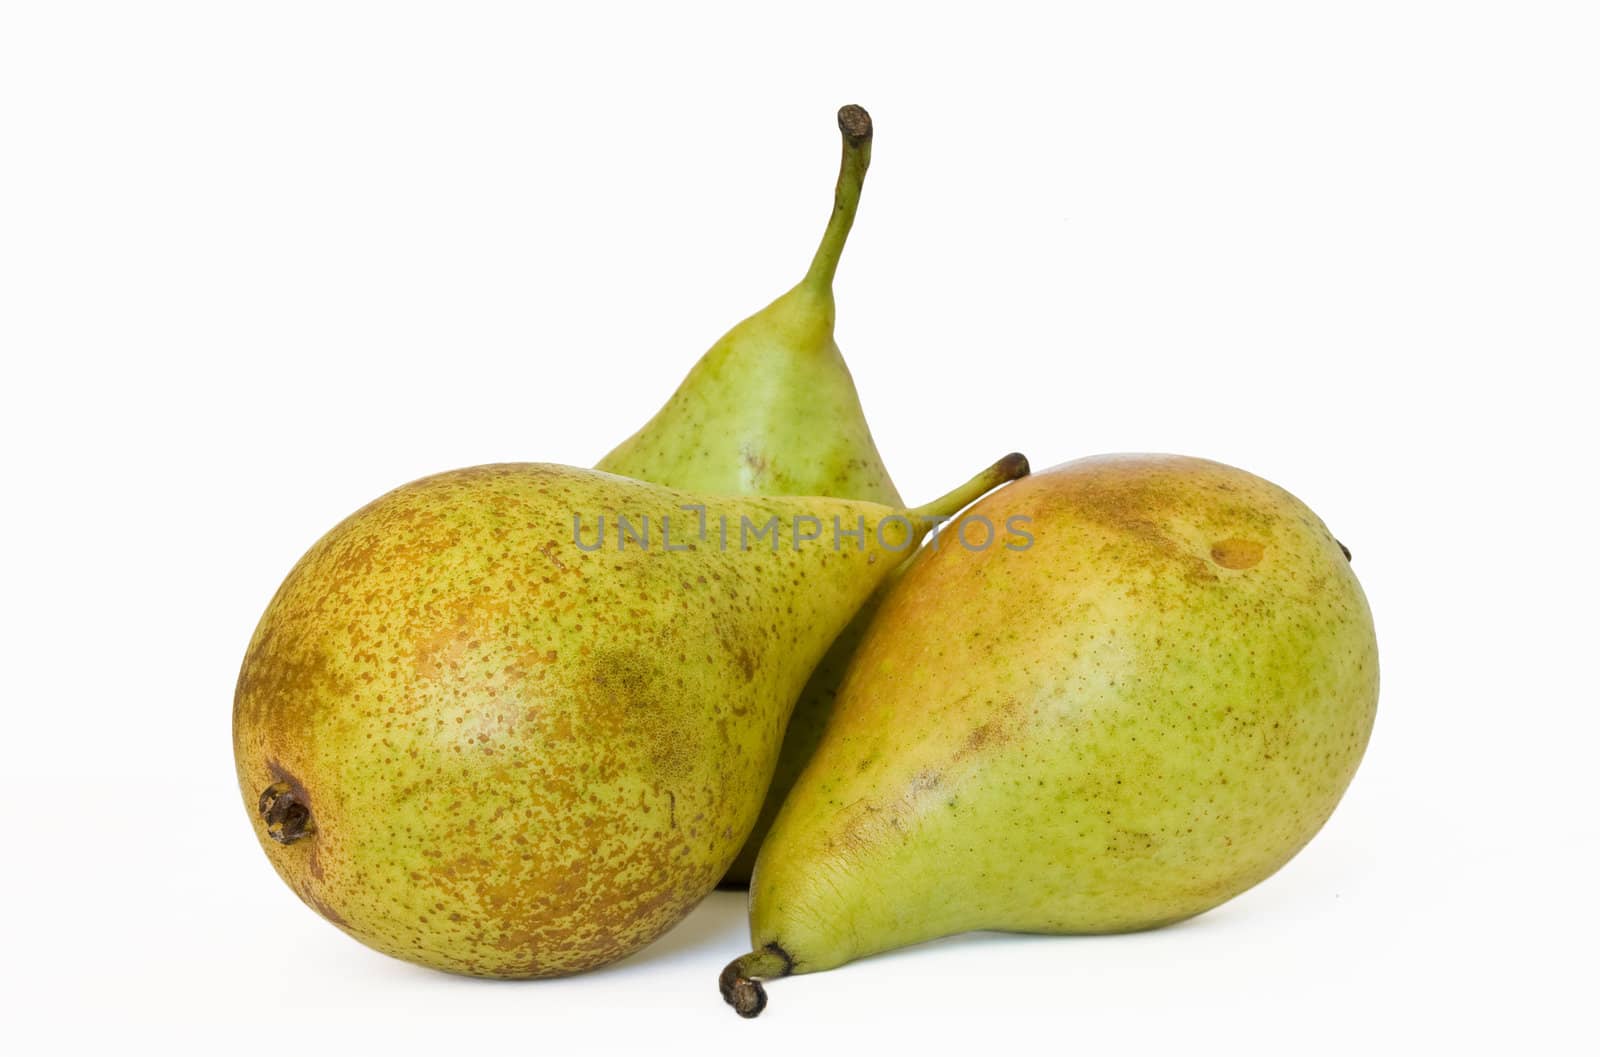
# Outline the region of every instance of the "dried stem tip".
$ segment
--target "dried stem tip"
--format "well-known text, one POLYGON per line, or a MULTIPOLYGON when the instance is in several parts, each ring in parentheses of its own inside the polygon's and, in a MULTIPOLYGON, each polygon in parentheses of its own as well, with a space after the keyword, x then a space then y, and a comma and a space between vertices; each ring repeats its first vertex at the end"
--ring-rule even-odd
POLYGON ((767 1006, 767 996, 760 980, 780 978, 791 974, 794 967, 793 959, 783 947, 774 942, 732 961, 722 972, 719 978, 719 989, 725 1001, 742 1017, 749 1019, 758 1016, 767 1006))
POLYGON ((841 108, 838 112, 838 124, 841 132, 852 145, 858 145, 871 139, 873 134, 872 120, 867 111, 858 105, 850 104, 841 108))

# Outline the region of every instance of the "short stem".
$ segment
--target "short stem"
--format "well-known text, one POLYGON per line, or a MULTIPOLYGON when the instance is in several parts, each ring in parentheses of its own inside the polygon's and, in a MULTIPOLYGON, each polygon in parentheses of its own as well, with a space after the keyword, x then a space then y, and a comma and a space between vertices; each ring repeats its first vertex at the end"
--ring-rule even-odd
POLYGON ((748 1019, 758 1016, 767 1004, 766 992, 760 981, 780 978, 791 974, 794 966, 793 959, 783 947, 774 942, 734 960, 724 969, 719 978, 719 989, 724 999, 740 1016, 748 1019))
POLYGON ((1019 453, 1011 453, 999 460, 984 471, 959 487, 931 502, 909 511, 912 521, 924 521, 934 519, 947 520, 971 503, 999 485, 1027 476, 1030 470, 1027 458, 1019 453))
POLYGON ((843 148, 839 174, 836 185, 834 207, 821 242, 803 284, 823 291, 831 286, 844 246, 853 225, 870 159, 873 129, 870 117, 864 109, 853 104, 840 108, 838 122, 843 139, 843 148))

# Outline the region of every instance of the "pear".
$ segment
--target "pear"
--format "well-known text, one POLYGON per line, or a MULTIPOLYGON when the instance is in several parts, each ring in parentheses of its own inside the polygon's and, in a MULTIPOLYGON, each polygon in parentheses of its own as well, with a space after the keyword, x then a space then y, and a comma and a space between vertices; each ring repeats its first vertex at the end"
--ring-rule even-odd
POLYGON ((674 394, 650 421, 597 464, 598 469, 668 486, 712 494, 827 495, 901 506, 901 501, 872 439, 853 380, 834 339, 835 305, 832 284, 844 245, 854 222, 871 153, 873 126, 867 111, 851 104, 837 113, 844 146, 832 214, 808 272, 795 287, 724 335, 696 364, 674 394))
POLYGON ((1327 820, 1357 768, 1372 729, 1378 692, 1378 658, 1371 613, 1341 545, 1308 507, 1270 482, 1216 462, 1170 456, 1110 456, 1064 464, 994 493, 935 537, 889 596, 856 653, 827 729, 761 849, 750 891, 753 951, 728 966, 720 981, 724 998, 745 1017, 766 1005, 762 979, 823 970, 875 953, 977 928, 1037 933, 1108 933, 1151 928, 1200 914, 1262 881, 1289 860, 1327 820), (999 532, 995 546, 967 549, 988 536, 987 523, 999 532))
POLYGON ((674 924, 714 886, 753 825, 789 711, 807 676, 832 639, 930 524, 1027 467, 1015 456, 918 512, 842 499, 706 498, 591 470, 539 464, 486 465, 425 478, 382 496, 332 529, 293 568, 260 620, 241 668, 234 703, 234 747, 239 786, 272 865, 301 899, 354 938, 396 957, 452 972, 495 977, 550 976, 596 967, 635 951, 674 924))
MULTIPOLYGON (((598 463, 596 468, 671 487, 718 494, 827 495, 899 506, 902 502, 873 440, 852 378, 834 338, 835 306, 832 280, 854 221, 871 155, 873 124, 866 109, 848 104, 836 115, 843 143, 832 213, 807 273, 797 286, 732 329, 703 356, 657 416, 598 463)), ((842 674, 877 604, 872 599, 833 645, 799 696, 758 823, 722 883, 746 886, 761 841, 825 725, 842 674)))

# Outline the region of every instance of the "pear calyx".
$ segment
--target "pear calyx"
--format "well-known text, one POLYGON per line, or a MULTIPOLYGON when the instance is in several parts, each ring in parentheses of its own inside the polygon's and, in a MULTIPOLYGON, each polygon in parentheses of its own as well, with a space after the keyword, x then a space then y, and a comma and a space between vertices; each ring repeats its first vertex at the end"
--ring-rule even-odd
POLYGON ((278 781, 264 789, 258 800, 258 811, 266 825, 266 831, 270 839, 287 846, 315 833, 315 827, 309 808, 288 782, 278 781))

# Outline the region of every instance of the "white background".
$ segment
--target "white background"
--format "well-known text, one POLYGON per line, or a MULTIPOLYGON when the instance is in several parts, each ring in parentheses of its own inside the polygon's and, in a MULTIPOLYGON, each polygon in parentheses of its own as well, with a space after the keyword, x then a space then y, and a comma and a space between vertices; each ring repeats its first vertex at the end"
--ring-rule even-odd
POLYGON ((0 7, 0 357, 3 361, 4 547, 5 1033, 35 1049, 82 1043, 153 1052, 753 1052, 1292 1052, 1446 1047, 1562 1051, 1593 1035, 1578 1010, 1593 1001, 1596 687, 1595 355, 1600 351, 1600 42, 1593 5, 1578 3, 1101 4, 707 5, 57 3, 0 7), (1221 909, 1166 932, 1113 938, 964 937, 773 985, 765 1017, 741 1023, 718 1000, 713 978, 745 941, 740 899, 718 895, 654 947, 613 968, 565 981, 500 984, 445 977, 370 953, 302 907, 264 862, 234 787, 228 728, 235 668, 262 606, 302 549, 347 512, 398 483, 456 465, 511 459, 591 463, 652 413, 706 346, 801 275, 826 216, 838 152, 833 110, 853 100, 871 109, 879 131, 861 217, 838 278, 839 334, 887 462, 908 499, 926 499, 1013 447, 1042 467, 1095 451, 1172 450, 1234 462, 1296 491, 1350 544, 1377 618, 1385 675, 1377 728, 1361 773, 1326 830, 1279 875, 1221 909))

